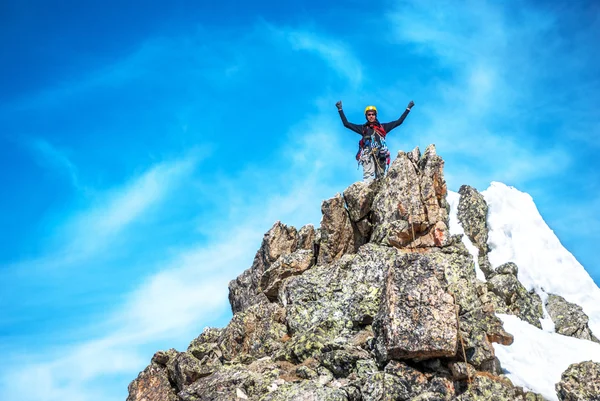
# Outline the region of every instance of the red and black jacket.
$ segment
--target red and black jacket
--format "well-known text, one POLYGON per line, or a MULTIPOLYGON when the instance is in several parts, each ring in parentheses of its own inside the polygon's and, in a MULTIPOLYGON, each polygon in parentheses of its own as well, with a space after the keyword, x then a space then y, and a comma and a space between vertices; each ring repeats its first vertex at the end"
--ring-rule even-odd
POLYGON ((401 125, 411 110, 406 109, 399 119, 391 122, 381 124, 377 120, 373 123, 368 122, 361 125, 348 122, 343 110, 339 110, 340 117, 344 126, 349 129, 363 136, 359 142, 359 152, 357 155, 357 161, 360 156, 360 149, 362 149, 367 141, 376 133, 384 139, 389 131, 401 125))

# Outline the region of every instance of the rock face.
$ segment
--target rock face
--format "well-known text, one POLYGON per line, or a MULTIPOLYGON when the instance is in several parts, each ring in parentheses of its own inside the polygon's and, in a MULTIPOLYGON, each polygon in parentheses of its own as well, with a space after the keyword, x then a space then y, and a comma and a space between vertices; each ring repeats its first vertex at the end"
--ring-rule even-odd
POLYGON ((382 360, 399 359, 449 357, 456 355, 458 340, 457 307, 452 296, 445 291, 443 272, 437 271, 437 266, 428 256, 417 254, 405 254, 396 259, 395 265, 388 270, 381 305, 374 323, 374 329, 376 336, 376 348, 382 360), (436 273, 440 276, 439 280, 436 273))
POLYGON ((401 248, 417 248, 438 247, 446 244, 449 237, 448 226, 448 205, 446 201, 447 188, 443 175, 443 160, 436 154, 435 147, 431 146, 426 149, 425 155, 421 158, 418 148, 409 153, 399 152, 383 181, 382 187, 374 198, 372 207, 374 230, 372 241, 401 248))
POLYGON ((496 269, 495 274, 487 281, 488 290, 495 295, 495 308, 497 312, 516 315, 521 319, 541 329, 542 328, 540 320, 543 316, 542 302, 540 297, 533 292, 528 292, 525 287, 521 284, 517 278, 518 267, 512 261, 500 266, 496 269))
MULTIPOLYGON (((422 157, 418 148, 409 153, 399 152, 386 177, 368 184, 360 182, 322 203, 322 220, 319 229, 307 224, 299 230, 277 221, 265 235, 251 267, 229 284, 229 296, 233 317, 225 328, 206 328, 183 353, 173 350, 157 352, 148 367, 130 384, 128 401, 268 400, 329 400, 352 401, 389 400, 432 401, 449 400, 541 400, 537 395, 523 392, 504 377, 492 343, 511 344, 514 337, 505 331, 495 312, 513 313, 534 323, 542 304, 518 283, 516 266, 507 265, 489 274, 487 283, 477 281, 473 259, 458 236, 450 236, 448 229, 448 208, 442 160, 431 145, 422 157)), ((462 187, 459 214, 468 236, 480 251, 480 263, 487 258, 487 207, 480 194, 470 187, 462 187)))
POLYGON ((557 333, 569 336, 592 341, 600 343, 600 341, 592 333, 588 325, 589 318, 583 311, 581 307, 575 304, 567 302, 563 297, 556 295, 550 294, 546 302, 546 308, 555 325, 555 329, 557 333))
POLYGON ((486 278, 492 277, 493 273, 487 257, 489 250, 487 242, 489 233, 486 220, 487 220, 488 206, 483 196, 474 188, 467 185, 462 185, 459 190, 460 198, 458 206, 457 215, 458 219, 462 225, 466 235, 478 250, 478 263, 486 278))
POLYGON ((559 400, 564 401, 600 401, 600 363, 596 363, 591 361, 587 361, 581 363, 573 364, 562 374, 560 382, 556 384, 556 389, 559 400))

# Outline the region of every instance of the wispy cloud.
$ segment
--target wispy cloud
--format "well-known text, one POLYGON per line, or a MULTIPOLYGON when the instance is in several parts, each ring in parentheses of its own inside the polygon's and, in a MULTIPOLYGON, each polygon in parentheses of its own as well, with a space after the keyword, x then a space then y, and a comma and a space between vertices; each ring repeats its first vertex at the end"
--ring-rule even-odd
POLYGON ((549 54, 544 49, 553 44, 552 30, 554 21, 550 15, 538 10, 525 9, 508 15, 505 6, 489 2, 469 3, 417 1, 404 3, 402 8, 388 15, 398 41, 413 47, 421 57, 427 57, 449 71, 451 80, 432 79, 425 89, 429 99, 418 111, 426 115, 425 132, 419 133, 428 141, 437 143, 444 154, 452 158, 453 154, 482 166, 489 179, 502 179, 512 183, 522 182, 557 173, 557 166, 565 167, 570 162, 570 155, 559 148, 551 149, 533 135, 535 120, 540 114, 535 109, 543 94, 536 91, 541 79, 548 74, 549 54), (535 55, 532 49, 540 49, 535 55))
POLYGON ((301 29, 283 28, 268 25, 268 29, 276 35, 284 37, 287 40, 294 50, 313 52, 326 62, 330 67, 351 84, 354 89, 359 88, 363 80, 363 66, 347 44, 340 40, 332 38, 314 31, 309 31, 301 29))
POLYGON ((35 138, 28 142, 28 144, 33 150, 36 156, 36 161, 44 168, 51 168, 57 170, 58 172, 67 176, 70 182, 75 188, 79 188, 78 169, 71 161, 67 155, 67 152, 56 147, 46 140, 41 138, 35 138))
MULTIPOLYGON (((94 256, 116 242, 125 230, 166 199, 172 190, 180 185, 193 172, 198 160, 198 154, 191 154, 179 160, 161 162, 151 167, 122 186, 99 192, 90 197, 91 205, 69 217, 67 221, 58 227, 53 235, 53 240, 48 244, 49 248, 45 256, 20 262, 12 266, 10 270, 19 270, 23 268, 51 269, 68 266, 94 256)), ((72 166, 68 160, 61 158, 59 153, 44 150, 66 166, 72 166)))
MULTIPOLYGON (((168 250, 170 257, 147 267, 155 273, 139 279, 139 283, 131 292, 118 296, 124 302, 115 304, 103 320, 82 331, 90 334, 78 345, 63 348, 58 352, 48 349, 34 355, 10 355, 11 371, 3 374, 0 396, 10 401, 27 401, 42 398, 49 401, 95 401, 122 397, 126 389, 121 388, 116 396, 114 388, 103 390, 100 383, 110 377, 122 377, 129 381, 148 363, 152 351, 162 347, 183 346, 202 330, 201 322, 209 322, 229 314, 227 283, 250 266, 263 234, 276 220, 299 226, 308 223, 318 224, 320 217, 320 199, 332 196, 338 190, 332 182, 344 158, 352 161, 353 155, 336 151, 340 144, 324 127, 333 125, 330 109, 321 114, 313 115, 289 130, 289 140, 281 151, 293 171, 264 171, 264 166, 252 166, 218 184, 215 190, 224 200, 238 198, 247 193, 250 181, 257 196, 246 197, 244 203, 226 202, 224 208, 239 208, 233 213, 225 211, 217 216, 212 212, 197 210, 202 226, 210 226, 209 239, 196 245, 168 250), (22 387, 34 372, 40 379, 40 386, 29 389, 22 387), (89 388, 99 389, 90 393, 89 388), (315 120, 322 123, 315 126, 315 120)), ((79 233, 86 227, 98 227, 99 239, 116 235, 163 198, 170 188, 176 196, 198 196, 203 189, 190 185, 188 190, 176 190, 173 183, 185 178, 192 182, 196 179, 188 175, 193 162, 185 158, 179 161, 157 165, 106 197, 105 206, 91 209, 74 220, 72 233, 79 233)), ((78 245, 87 259, 93 257, 93 247, 78 245)))

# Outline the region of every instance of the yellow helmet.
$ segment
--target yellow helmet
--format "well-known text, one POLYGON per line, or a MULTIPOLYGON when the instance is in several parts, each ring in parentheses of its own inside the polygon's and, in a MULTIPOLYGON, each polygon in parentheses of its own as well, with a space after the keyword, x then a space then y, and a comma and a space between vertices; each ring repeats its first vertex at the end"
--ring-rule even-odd
POLYGON ((375 106, 370 105, 365 108, 364 113, 366 115, 368 111, 374 111, 376 115, 377 114, 377 110, 375 106))

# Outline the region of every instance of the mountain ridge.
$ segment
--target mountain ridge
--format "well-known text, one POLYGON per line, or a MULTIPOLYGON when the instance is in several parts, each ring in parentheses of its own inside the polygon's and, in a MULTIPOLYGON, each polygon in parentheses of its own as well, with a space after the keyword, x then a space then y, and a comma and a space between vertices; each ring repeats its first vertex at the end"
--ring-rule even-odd
MULTIPOLYGON (((542 330, 542 320, 549 318, 546 309, 548 299, 525 287, 517 278, 521 269, 513 262, 498 264, 499 257, 489 258, 495 250, 488 225, 488 202, 472 187, 461 186, 457 205, 456 196, 448 194, 443 174, 444 162, 431 144, 422 156, 418 148, 410 152, 399 152, 385 178, 371 183, 357 182, 322 204, 323 217, 319 228, 307 225, 298 230, 277 221, 265 235, 251 267, 229 283, 229 298, 234 316, 224 329, 206 329, 184 352, 158 351, 150 364, 129 386, 129 400, 370 400, 387 399, 410 400, 544 400, 544 396, 513 385, 504 373, 493 343, 508 347, 515 341, 496 313, 514 315, 542 330), (450 217, 451 203, 457 207, 457 218, 465 235, 461 236, 450 217)), ((596 340, 587 324, 588 316, 564 299, 553 299, 552 306, 578 316, 561 323, 565 333, 596 340)), ((595 372, 593 363, 585 372, 595 372)))

